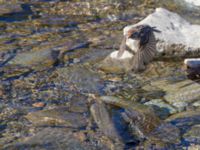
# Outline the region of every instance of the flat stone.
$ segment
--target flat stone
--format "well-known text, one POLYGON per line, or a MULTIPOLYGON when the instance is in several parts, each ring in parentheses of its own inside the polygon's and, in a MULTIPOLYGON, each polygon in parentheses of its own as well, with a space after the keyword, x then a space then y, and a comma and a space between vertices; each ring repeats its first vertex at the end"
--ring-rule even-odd
MULTIPOLYGON (((132 27, 143 24, 147 24, 156 28, 162 32, 160 33, 155 33, 156 39, 158 40, 157 47, 158 52, 163 52, 167 54, 176 55, 181 56, 179 55, 184 55, 188 52, 192 52, 196 51, 200 49, 200 37, 199 39, 200 33, 200 25, 198 25, 192 24, 187 21, 181 17, 177 14, 169 11, 163 8, 157 8, 154 13, 148 15, 145 19, 134 25, 131 25, 124 28, 124 34, 126 34, 132 27)), ((133 40, 129 39, 126 43, 131 49, 134 49, 134 45, 133 40)))
POLYGON ((142 137, 142 135, 146 136, 162 123, 162 122, 157 116, 154 111, 150 107, 143 105, 139 103, 133 102, 126 100, 121 99, 113 96, 103 96, 99 98, 103 101, 103 102, 123 108, 125 109, 125 119, 129 120, 133 127, 137 128, 137 131, 139 131, 141 135, 142 137))
POLYGON ((152 107, 156 113, 157 114, 158 114, 160 118, 165 118, 170 115, 176 113, 177 111, 174 107, 169 104, 168 104, 161 99, 154 99, 150 101, 149 101, 143 104, 146 105, 147 105, 152 107))
POLYGON ((180 143, 181 136, 180 135, 180 130, 175 126, 169 123, 164 123, 157 128, 149 135, 149 139, 153 141, 161 141, 165 143, 177 144, 180 143))
POLYGON ((171 116, 164 121, 169 122, 171 123, 177 127, 183 132, 185 133, 185 132, 193 126, 196 125, 200 124, 200 110, 199 109, 195 110, 191 110, 178 113, 175 114, 171 116))
POLYGON ((85 114, 71 112, 67 111, 69 110, 68 107, 58 107, 58 108, 46 110, 37 111, 35 112, 31 112, 27 115, 25 117, 32 123, 36 126, 63 126, 67 127, 78 128, 85 127, 87 124, 87 120, 86 116, 83 115, 85 114))
POLYGON ((181 111, 189 104, 193 102, 199 98, 200 96, 200 84, 194 81, 187 79, 180 81, 174 83, 174 82, 167 79, 163 79, 165 80, 160 80, 153 82, 152 81, 152 85, 157 87, 161 89, 166 93, 164 97, 166 101, 170 104, 174 106, 179 110, 181 111))
POLYGON ((8 63, 14 65, 19 65, 24 67, 28 67, 34 69, 43 69, 47 67, 51 67, 57 60, 58 54, 60 54, 56 51, 52 51, 51 49, 40 49, 36 50, 32 50, 28 52, 25 52, 17 54, 15 58, 8 63))
POLYGON ((79 90, 82 92, 91 93, 97 93, 101 92, 101 91, 104 86, 102 81, 98 73, 93 71, 90 69, 86 67, 79 65, 81 66, 75 65, 68 68, 69 67, 61 68, 57 69, 56 72, 58 73, 58 77, 61 81, 66 83, 70 83, 74 84, 77 88, 79 90))
POLYGON ((35 135, 27 138, 21 142, 16 143, 5 146, 4 145, 4 150, 12 150, 16 149, 20 150, 27 149, 33 150, 44 149, 52 150, 57 149, 76 150, 85 150, 90 149, 92 148, 83 143, 77 138, 74 136, 72 132, 66 129, 60 128, 45 128, 39 132, 35 135))
POLYGON ((94 120, 98 126, 102 133, 104 133, 104 135, 108 137, 114 141, 116 142, 120 142, 121 140, 121 138, 118 133, 116 129, 114 124, 113 123, 110 115, 109 114, 107 108, 106 110, 106 106, 103 102, 99 103, 101 102, 97 102, 91 106, 90 110, 92 115, 94 119, 94 120))

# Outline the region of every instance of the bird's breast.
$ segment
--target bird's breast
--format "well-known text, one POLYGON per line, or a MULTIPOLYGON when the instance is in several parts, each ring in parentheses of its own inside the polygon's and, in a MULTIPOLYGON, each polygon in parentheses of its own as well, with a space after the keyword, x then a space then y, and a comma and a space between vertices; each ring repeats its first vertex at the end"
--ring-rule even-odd
POLYGON ((135 39, 128 38, 126 41, 126 45, 133 51, 136 53, 138 49, 139 45, 139 41, 137 40, 133 40, 135 39))

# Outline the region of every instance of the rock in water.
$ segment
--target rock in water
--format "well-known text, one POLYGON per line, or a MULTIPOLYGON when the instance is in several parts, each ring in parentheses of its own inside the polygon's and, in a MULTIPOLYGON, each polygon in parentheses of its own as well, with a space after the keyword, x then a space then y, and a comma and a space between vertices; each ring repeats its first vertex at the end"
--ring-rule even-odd
POLYGON ((170 79, 163 79, 152 82, 152 86, 155 86, 161 89, 166 93, 164 97, 167 102, 172 105, 180 111, 181 111, 190 104, 199 99, 200 95, 200 84, 194 81, 188 79, 177 81, 179 82, 174 82, 173 78, 168 78, 170 79))
POLYGON ((198 124, 193 126, 192 125, 191 129, 188 130, 184 135, 185 142, 186 141, 193 143, 197 143, 200 144, 200 125, 198 124))
POLYGON ((118 51, 115 51, 113 52, 109 55, 100 63, 98 67, 106 72, 113 72, 118 73, 127 72, 131 70, 132 68, 132 62, 133 54, 127 51, 124 51, 123 55, 120 57, 119 58, 117 57, 118 51))
POLYGON ((36 126, 62 126, 66 127, 77 128, 86 127, 87 125, 87 119, 85 115, 84 117, 84 114, 72 112, 67 111, 69 110, 68 107, 58 107, 58 108, 46 110, 36 111, 38 112, 32 112, 28 113, 25 117, 36 126))
POLYGON ((130 120, 133 125, 137 131, 138 133, 142 133, 138 136, 143 137, 148 136, 154 129, 160 125, 162 121, 156 116, 152 109, 151 109, 147 106, 143 105, 139 103, 135 103, 130 101, 126 101, 112 96, 103 96, 99 98, 103 101, 103 102, 117 106, 125 109, 125 112, 127 120, 130 120))
POLYGON ((25 67, 27 67, 38 70, 42 70, 48 67, 52 67, 52 66, 57 60, 59 53, 58 51, 53 51, 50 49, 40 49, 38 50, 34 50, 27 52, 25 52, 17 54, 15 58, 8 63, 11 65, 19 65, 25 67))
POLYGON ((47 127, 49 128, 45 128, 33 136, 27 137, 26 140, 20 141, 17 143, 10 144, 4 147, 4 150, 12 150, 16 149, 20 150, 29 149, 33 150, 46 149, 52 150, 56 149, 77 150, 87 150, 92 148, 88 145, 82 142, 77 138, 76 138, 72 132, 65 128, 51 128, 47 127))
POLYGON ((188 74, 188 78, 193 79, 197 78, 198 79, 200 75, 200 58, 187 58, 189 59, 185 59, 184 62, 185 67, 188 74))
MULTIPOLYGON (((157 46, 157 50, 164 53, 174 55, 181 56, 189 53, 192 52, 198 51, 200 48, 200 25, 197 25, 191 24, 182 18, 177 14, 169 11, 163 8, 157 8, 154 13, 151 14, 145 18, 145 19, 134 25, 131 25, 124 28, 124 34, 125 34, 133 27, 143 24, 147 24, 151 26, 154 26, 162 32, 160 33, 155 33, 156 38, 158 41, 157 46)), ((134 44, 132 40, 128 39, 126 42, 127 46, 128 46, 132 49, 134 49, 134 44)))
POLYGON ((65 68, 59 68, 55 71, 58 73, 58 79, 63 82, 67 83, 71 83, 75 85, 78 88, 76 89, 82 91, 80 92, 89 93, 98 93, 102 92, 102 90, 104 86, 102 80, 97 72, 92 71, 91 69, 80 65, 74 65, 69 68, 63 67, 65 68))
POLYGON ((90 110, 92 115, 94 119, 94 120, 98 126, 99 128, 104 134, 105 135, 115 142, 120 142, 121 140, 120 136, 119 136, 117 131, 108 112, 104 103, 102 102, 97 102, 91 106, 90 110))
POLYGON ((200 58, 189 58, 184 60, 184 64, 188 67, 193 68, 198 68, 199 67, 200 69, 200 58))

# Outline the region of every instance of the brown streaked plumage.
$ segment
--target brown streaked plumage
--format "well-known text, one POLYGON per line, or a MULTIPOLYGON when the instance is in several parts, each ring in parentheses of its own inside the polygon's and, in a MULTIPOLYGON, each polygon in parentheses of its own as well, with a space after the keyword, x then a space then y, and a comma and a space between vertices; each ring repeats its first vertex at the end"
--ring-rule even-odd
POLYGON ((160 31, 155 29, 155 27, 151 27, 148 25, 139 25, 129 30, 125 36, 124 37, 120 46, 120 51, 119 49, 118 57, 121 57, 123 53, 125 50, 126 40, 129 38, 138 41, 137 48, 136 52, 133 59, 133 70, 137 72, 138 71, 145 69, 145 65, 149 63, 152 60, 156 53, 156 40, 153 32, 160 32, 160 31))

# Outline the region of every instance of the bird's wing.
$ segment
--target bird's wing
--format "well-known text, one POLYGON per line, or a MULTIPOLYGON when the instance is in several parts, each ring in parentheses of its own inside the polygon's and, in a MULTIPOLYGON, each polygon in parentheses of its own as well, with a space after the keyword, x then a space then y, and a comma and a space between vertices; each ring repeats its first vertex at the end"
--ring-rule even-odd
POLYGON ((145 68, 144 63, 143 52, 140 50, 138 50, 134 56, 133 61, 133 70, 137 72, 138 71, 143 70, 145 68))
POLYGON ((156 53, 156 41, 154 36, 153 33, 150 35, 148 35, 148 42, 143 45, 140 45, 139 48, 136 53, 133 59, 133 69, 136 71, 142 70, 144 69, 144 65, 149 63, 152 60, 156 53))

